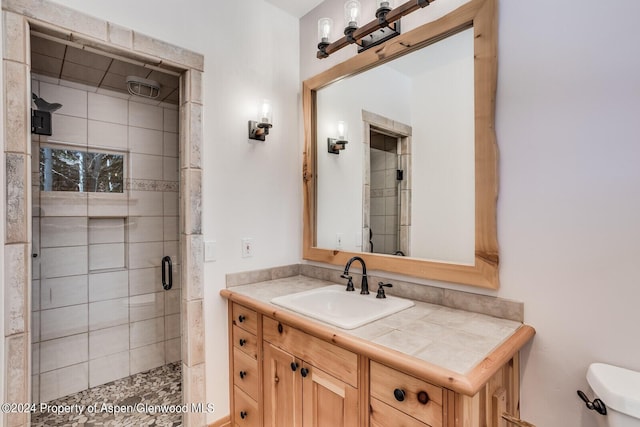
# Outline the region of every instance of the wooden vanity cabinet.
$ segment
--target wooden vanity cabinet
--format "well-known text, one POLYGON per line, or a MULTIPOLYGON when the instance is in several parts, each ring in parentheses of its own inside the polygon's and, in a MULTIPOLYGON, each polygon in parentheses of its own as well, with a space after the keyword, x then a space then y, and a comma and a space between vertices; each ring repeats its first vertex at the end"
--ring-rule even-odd
MULTIPOLYGON (((519 360, 517 348, 505 349, 511 358, 491 376, 475 395, 470 396, 448 389, 446 384, 434 384, 401 369, 393 359, 380 359, 378 354, 361 355, 235 303, 231 303, 230 320, 231 425, 241 427, 504 427, 503 412, 517 417, 519 413, 519 360)), ((413 369, 406 364, 404 369, 413 369)))

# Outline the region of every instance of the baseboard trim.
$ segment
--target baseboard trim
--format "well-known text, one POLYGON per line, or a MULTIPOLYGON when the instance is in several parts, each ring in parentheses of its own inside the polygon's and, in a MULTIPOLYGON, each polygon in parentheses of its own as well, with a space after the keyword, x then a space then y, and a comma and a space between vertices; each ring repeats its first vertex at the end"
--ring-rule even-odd
POLYGON ((226 416, 208 425, 208 427, 229 427, 231 426, 230 417, 231 416, 226 416))

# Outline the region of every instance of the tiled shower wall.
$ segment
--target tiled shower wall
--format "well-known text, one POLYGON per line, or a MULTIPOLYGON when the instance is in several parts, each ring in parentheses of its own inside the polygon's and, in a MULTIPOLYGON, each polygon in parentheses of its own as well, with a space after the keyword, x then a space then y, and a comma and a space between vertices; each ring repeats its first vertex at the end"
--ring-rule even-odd
POLYGON ((371 164, 370 198, 371 202, 370 209, 370 225, 373 237, 373 252, 391 254, 400 249, 398 231, 399 209, 398 184, 395 173, 398 169, 397 138, 377 133, 372 133, 371 138, 370 158, 371 164))
POLYGON ((32 82, 32 91, 48 101, 61 103, 63 107, 52 115, 53 136, 33 136, 33 251, 39 255, 33 261, 32 324, 32 396, 34 402, 47 401, 172 362, 179 361, 181 356, 178 190, 178 109, 175 105, 139 102, 121 94, 38 76, 32 82), (106 150, 125 153, 125 192, 120 194, 53 192, 39 191, 38 144, 56 147, 88 148, 92 151, 106 150), (170 255, 173 261, 173 290, 163 291, 161 281, 161 258, 170 255))

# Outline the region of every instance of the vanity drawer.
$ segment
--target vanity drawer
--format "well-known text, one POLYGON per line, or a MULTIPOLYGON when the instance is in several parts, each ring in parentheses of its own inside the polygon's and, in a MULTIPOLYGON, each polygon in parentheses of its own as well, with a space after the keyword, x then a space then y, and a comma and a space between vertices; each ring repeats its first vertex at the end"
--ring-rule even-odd
POLYGON ((387 427, 391 426, 398 427, 437 427, 425 424, 410 416, 374 398, 370 399, 370 427, 387 427))
POLYGON ((234 347, 255 359, 257 359, 257 339, 256 335, 249 332, 234 325, 233 328, 233 343, 234 347))
POLYGON ((234 384, 248 394, 252 399, 257 400, 258 398, 259 387, 258 366, 257 360, 234 347, 234 367, 233 378, 234 384))
POLYGON ((251 398, 239 388, 235 385, 234 390, 234 404, 235 410, 234 415, 235 425, 242 427, 259 427, 260 423, 260 414, 257 402, 251 398))
POLYGON ((258 316, 256 311, 247 308, 239 304, 233 303, 232 310, 233 324, 245 330, 254 334, 257 334, 257 320, 258 316))
POLYGON ((358 369, 358 356, 354 353, 320 339, 270 318, 263 316, 263 339, 303 360, 319 368, 352 386, 357 387, 358 369))
POLYGON ((370 367, 370 393, 372 397, 431 426, 440 426, 442 422, 442 412, 443 392, 441 388, 371 360, 370 367), (421 402, 425 397, 429 397, 426 403, 421 402))

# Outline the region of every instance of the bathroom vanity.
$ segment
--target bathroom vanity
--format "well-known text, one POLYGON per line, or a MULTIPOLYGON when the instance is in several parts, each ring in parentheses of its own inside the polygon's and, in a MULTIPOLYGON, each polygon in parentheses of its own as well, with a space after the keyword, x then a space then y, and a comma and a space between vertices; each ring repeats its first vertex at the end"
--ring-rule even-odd
POLYGON ((273 297, 332 284, 321 280, 299 276, 224 289, 220 294, 229 300, 231 426, 274 427, 304 426, 385 427, 441 427, 504 426, 503 414, 519 417, 519 349, 534 336, 534 329, 521 323, 419 302, 413 307, 352 330, 340 329, 274 305, 270 302, 273 297))

